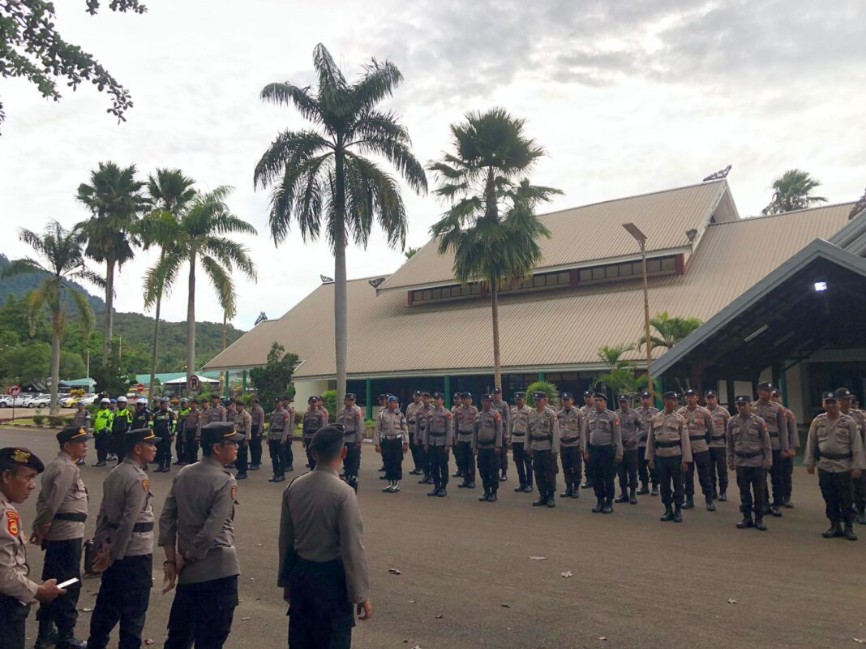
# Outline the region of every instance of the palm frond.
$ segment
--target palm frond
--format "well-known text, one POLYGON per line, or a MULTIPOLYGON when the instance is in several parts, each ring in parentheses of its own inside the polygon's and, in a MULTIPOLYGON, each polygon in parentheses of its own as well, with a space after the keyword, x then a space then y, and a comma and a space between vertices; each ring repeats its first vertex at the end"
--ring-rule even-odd
POLYGON ((0 278, 6 279, 21 275, 42 272, 50 272, 35 260, 28 258, 21 258, 23 259, 11 260, 9 264, 0 271, 0 278))
POLYGON ((235 302, 236 296, 234 284, 230 274, 225 271, 216 260, 204 254, 201 259, 201 263, 204 270, 217 294, 220 305, 223 311, 233 311, 235 308, 235 302))
POLYGON ((254 188, 260 187, 264 188, 274 183, 287 168, 295 167, 317 155, 324 149, 333 149, 333 144, 314 131, 287 131, 280 133, 256 165, 254 173, 254 188))
POLYGON ((282 83, 272 83, 265 86, 260 94, 260 100, 280 105, 294 105, 304 118, 316 124, 322 124, 321 108, 317 100, 310 93, 309 87, 299 87, 287 82, 282 83))

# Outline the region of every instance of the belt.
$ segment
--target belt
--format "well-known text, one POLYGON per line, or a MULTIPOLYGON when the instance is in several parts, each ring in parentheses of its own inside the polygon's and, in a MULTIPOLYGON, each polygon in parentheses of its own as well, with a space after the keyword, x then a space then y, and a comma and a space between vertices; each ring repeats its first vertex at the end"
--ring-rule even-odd
POLYGON ((564 437, 560 439, 561 443, 570 443, 578 441, 579 437, 564 437))
POLYGON ((527 433, 524 431, 512 431, 512 437, 524 437, 527 433))
POLYGON ((691 441, 695 441, 706 440, 706 436, 705 435, 691 436, 690 434, 689 439, 691 441))
POLYGON ((747 452, 739 451, 735 451, 735 456, 742 458, 751 458, 756 457, 763 454, 763 450, 759 450, 755 451, 747 452))
POLYGON ((495 441, 491 442, 478 442, 477 445, 478 448, 482 448, 486 449, 495 448, 495 441))
POLYGON ((357 434, 357 431, 355 430, 344 430, 345 436, 353 436, 357 434))
MULTIPOLYGON (((133 526, 132 533, 144 533, 151 532, 154 528, 154 522, 146 522, 144 523, 137 523, 133 526)), ((108 527, 112 529, 116 529, 120 527, 116 524, 109 524, 108 527)))
POLYGON ((54 519, 57 520, 62 520, 74 522, 78 522, 82 523, 86 521, 87 517, 87 513, 76 513, 70 512, 68 513, 59 513, 55 514, 54 519))
POLYGON ((712 440, 716 440, 716 441, 725 439, 725 435, 712 435, 711 438, 712 440))
POLYGON ((394 435, 390 436, 386 435, 382 435, 383 440, 384 439, 393 440, 400 440, 404 437, 402 436, 404 435, 400 434, 398 435, 394 435))
POLYGON ((447 432, 440 432, 428 431, 429 436, 436 437, 442 437, 446 436, 447 432))
POLYGON ((474 434, 474 430, 458 430, 458 434, 461 435, 470 435, 474 434))
POLYGON ((669 448, 680 447, 681 443, 680 441, 655 441, 655 446, 658 448, 669 448))
POLYGON ((849 459, 853 458, 853 453, 850 451, 846 453, 831 453, 818 451, 818 455, 820 459, 840 460, 849 459))
POLYGON ((552 441, 552 435, 544 435, 540 436, 534 435, 530 435, 532 441, 552 441))
POLYGON ((769 434, 770 437, 779 437, 779 432, 777 431, 770 431, 769 434))

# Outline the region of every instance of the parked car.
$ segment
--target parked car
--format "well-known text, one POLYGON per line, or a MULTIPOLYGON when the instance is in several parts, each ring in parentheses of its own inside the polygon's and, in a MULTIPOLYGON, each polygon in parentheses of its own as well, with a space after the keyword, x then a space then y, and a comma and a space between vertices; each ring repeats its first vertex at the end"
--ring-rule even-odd
POLYGON ((74 407, 78 400, 78 398, 67 395, 60 399, 59 398, 60 406, 66 408, 70 408, 74 407))
POLYGON ((19 396, 14 397, 7 395, 3 395, 0 399, 0 408, 24 407, 25 402, 25 398, 19 395, 19 396))
POLYGON ((89 406, 96 402, 98 396, 94 394, 89 394, 91 395, 86 395, 78 399, 78 403, 82 403, 86 406, 89 406))
POLYGON ((41 394, 32 395, 25 399, 24 405, 29 408, 47 408, 50 404, 50 394, 41 394))

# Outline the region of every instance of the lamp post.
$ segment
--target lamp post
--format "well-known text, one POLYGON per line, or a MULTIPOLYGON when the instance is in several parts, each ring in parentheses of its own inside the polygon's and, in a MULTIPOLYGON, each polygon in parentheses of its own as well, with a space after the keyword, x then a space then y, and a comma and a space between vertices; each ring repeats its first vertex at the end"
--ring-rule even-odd
POLYGON ((624 229, 639 243, 642 259, 642 271, 644 303, 645 336, 646 354, 646 370, 648 390, 654 398, 654 386, 652 380, 651 370, 652 356, 652 344, 650 334, 650 321, 648 297, 648 276, 647 265, 646 244, 647 236, 633 223, 623 224, 624 229))

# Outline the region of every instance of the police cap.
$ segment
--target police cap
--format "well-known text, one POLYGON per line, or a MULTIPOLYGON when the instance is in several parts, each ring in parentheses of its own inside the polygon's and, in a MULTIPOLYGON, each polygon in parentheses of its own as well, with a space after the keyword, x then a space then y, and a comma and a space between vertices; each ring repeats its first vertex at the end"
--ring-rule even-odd
POLYGON ((140 443, 144 443, 155 444, 161 441, 161 437, 155 436, 151 428, 140 428, 127 431, 124 435, 124 445, 127 447, 140 443))
POLYGON ((432 396, 433 396, 434 399, 444 399, 444 394, 441 392, 434 392, 432 396))
POLYGON ((68 427, 57 433, 56 438, 61 445, 70 442, 78 443, 89 441, 92 437, 84 427, 78 426, 73 427, 68 427))
POLYGON ((488 394, 484 393, 486 394, 482 394, 481 399, 483 401, 492 401, 493 399, 492 395, 490 394, 488 394))
POLYGON ((593 396, 597 400, 602 400, 607 401, 607 397, 605 393, 599 392, 595 392, 593 396))
POLYGON ((696 390, 689 388, 691 389, 687 389, 684 393, 684 396, 688 397, 689 396, 699 396, 698 392, 696 390))
POLYGON ((317 396, 313 395, 308 398, 308 403, 314 403, 318 401, 318 400, 317 396))
POLYGON ((43 462, 34 454, 29 449, 22 447, 7 447, 0 449, 0 471, 10 470, 15 467, 25 467, 33 469, 38 473, 42 473, 45 468, 43 462))
POLYGON ((425 391, 423 392, 422 392, 421 396, 424 397, 430 398, 431 396, 431 394, 429 392, 425 391))
POLYGON ((652 396, 650 392, 648 391, 643 391, 640 395, 641 398, 652 398, 652 396))
POLYGON ((422 392, 419 390, 414 390, 412 394, 413 398, 415 396, 421 397, 419 396, 422 396, 422 392))
POLYGON ((232 442, 239 443, 245 439, 245 435, 235 432, 233 423, 225 422, 212 422, 201 427, 201 444, 206 447, 215 444, 225 442, 232 442))
POLYGON ((717 399, 717 395, 716 391, 712 390, 707 390, 704 394, 705 398, 713 397, 717 399))
POLYGON ((666 400, 678 400, 679 396, 677 392, 673 391, 668 391, 663 394, 663 399, 666 400))
POLYGON ((750 404, 751 402, 751 398, 747 396, 741 395, 736 397, 735 402, 738 405, 743 405, 750 404))
POLYGON ((343 397, 347 400, 355 401, 356 399, 356 395, 353 393, 346 393, 345 397, 343 397))
POLYGON ((520 400, 526 399, 525 398, 525 393, 523 392, 516 392, 514 395, 515 400, 521 399, 520 400))
POLYGON ((544 399, 548 397, 547 393, 542 391, 535 391, 533 395, 533 399, 536 400, 544 399))
POLYGON ((497 387, 493 389, 493 394, 502 394, 502 390, 501 387, 497 387))
POLYGON ((773 390, 774 387, 772 383, 768 381, 766 381, 758 384, 757 389, 760 390, 765 390, 769 391, 773 390))
POLYGON ((841 387, 835 390, 835 394, 837 399, 844 400, 853 399, 854 395, 850 392, 849 388, 841 387))
POLYGON ((573 400, 573 394, 570 392, 562 392, 560 396, 561 399, 566 399, 573 400))
POLYGON ((393 395, 389 395, 387 398, 387 402, 392 403, 399 403, 399 400, 397 396, 393 395))
POLYGON ((470 399, 473 397, 472 396, 471 392, 466 391, 468 392, 463 392, 461 396, 462 399, 470 399))
POLYGON ((457 392, 454 392, 452 396, 452 400, 457 400, 461 398, 461 393, 457 392))
POLYGON ((832 391, 822 393, 822 401, 827 402, 837 402, 837 398, 836 393, 832 391))
POLYGON ((629 396, 624 394, 622 394, 618 396, 618 401, 620 402, 624 402, 622 401, 628 402, 631 400, 629 396))
POLYGON ((585 391, 584 392, 584 397, 590 397, 594 396, 594 394, 592 390, 587 390, 585 391))

